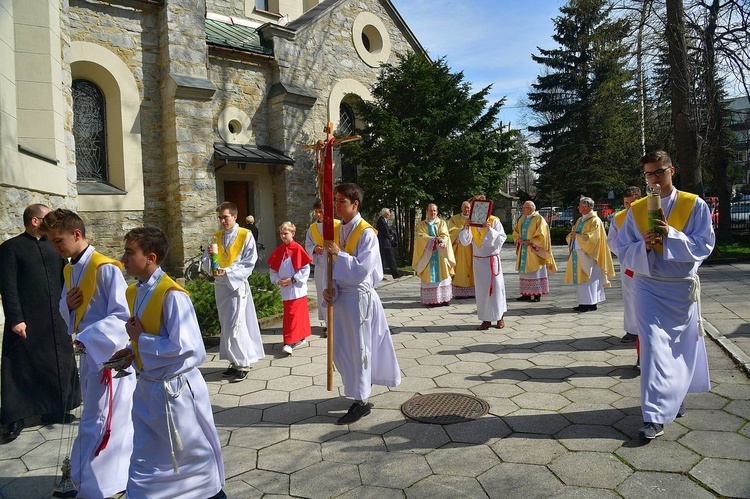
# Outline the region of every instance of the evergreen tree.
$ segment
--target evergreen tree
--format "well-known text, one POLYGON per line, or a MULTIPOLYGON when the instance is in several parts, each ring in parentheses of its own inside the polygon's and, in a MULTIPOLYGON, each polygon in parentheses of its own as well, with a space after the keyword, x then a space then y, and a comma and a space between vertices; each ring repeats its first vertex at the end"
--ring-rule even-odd
POLYGON ((555 19, 555 33, 552 38, 560 47, 553 49, 539 49, 539 55, 532 55, 533 60, 544 66, 545 72, 537 80, 528 96, 537 124, 528 128, 539 137, 533 145, 541 149, 538 185, 543 194, 557 190, 567 204, 577 195, 583 193, 596 199, 610 190, 619 191, 637 174, 640 153, 637 106, 633 96, 634 91, 632 73, 627 67, 628 50, 623 41, 630 30, 626 19, 612 19, 606 0, 570 0, 561 10, 561 15, 555 19))
POLYGON ((345 145, 346 160, 359 165, 358 179, 368 196, 367 205, 375 210, 383 206, 395 208, 397 225, 403 250, 411 251, 410 236, 413 232, 416 209, 423 208, 430 202, 437 203, 443 216, 459 209, 461 202, 479 192, 491 197, 497 193, 511 167, 512 141, 508 133, 497 129, 496 118, 503 101, 490 104, 486 99, 490 86, 473 93, 461 72, 452 73, 442 58, 432 63, 421 54, 400 54, 395 64, 386 64, 372 90, 373 101, 359 103, 358 114, 365 126, 359 131, 363 140, 345 145))

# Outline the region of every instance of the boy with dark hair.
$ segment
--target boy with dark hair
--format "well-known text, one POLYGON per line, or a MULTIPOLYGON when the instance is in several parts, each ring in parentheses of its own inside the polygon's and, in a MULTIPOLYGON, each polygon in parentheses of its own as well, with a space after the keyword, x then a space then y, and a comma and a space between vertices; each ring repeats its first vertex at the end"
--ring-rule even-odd
MULTIPOLYGON (((223 202, 215 209, 222 229, 214 234, 213 243, 217 246, 219 265, 218 272, 215 276, 215 285, 214 290, 221 328, 220 347, 220 359, 230 360, 230 365, 221 375, 235 381, 242 381, 247 377, 251 364, 265 357, 265 355, 253 299, 248 279, 254 268, 258 257, 255 240, 250 231, 240 227, 237 223, 238 208, 231 202, 223 202)), ((211 243, 204 257, 204 265, 210 269, 211 243)))
POLYGON ((138 283, 130 285, 127 290, 127 300, 131 314, 126 326, 131 346, 116 353, 112 360, 133 356, 139 376, 134 395, 133 412, 134 442, 127 487, 127 497, 167 498, 172 497, 197 498, 223 498, 224 470, 220 444, 214 421, 207 387, 198 367, 205 360, 206 354, 194 309, 186 291, 165 274, 160 265, 169 252, 169 244, 163 232, 156 227, 134 228, 126 234, 122 262, 128 274, 138 278, 138 283))
POLYGON ((342 218, 337 240, 326 249, 334 256, 333 275, 334 289, 331 295, 326 288, 323 296, 327 302, 334 303, 334 363, 343 380, 345 395, 355 400, 346 414, 338 419, 338 424, 354 423, 371 412, 372 404, 367 403, 372 385, 397 386, 401 381, 399 366, 383 307, 375 287, 383 278, 383 273, 376 232, 372 226, 362 219, 359 211, 363 198, 362 188, 352 183, 345 183, 334 188, 336 213, 342 218))
POLYGON ((76 213, 65 209, 58 209, 47 213, 40 228, 63 258, 71 259, 64 269, 64 282, 59 311, 67 323, 69 335, 76 334, 75 343, 81 352, 80 373, 83 407, 78 434, 74 442, 71 455, 71 478, 78 486, 78 497, 94 498, 109 497, 125 489, 133 434, 131 415, 133 390, 135 386, 135 376, 113 377, 110 369, 102 365, 127 344, 128 337, 124 327, 129 315, 125 294, 126 285, 121 270, 121 263, 98 253, 86 240, 84 223, 76 213))

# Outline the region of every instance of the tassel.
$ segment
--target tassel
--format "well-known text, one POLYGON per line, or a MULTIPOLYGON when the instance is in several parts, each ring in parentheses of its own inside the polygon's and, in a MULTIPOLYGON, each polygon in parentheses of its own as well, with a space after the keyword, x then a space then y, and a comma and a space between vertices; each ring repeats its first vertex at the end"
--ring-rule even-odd
POLYGON ((102 440, 101 444, 100 444, 95 453, 95 456, 98 456, 102 450, 106 449, 108 442, 110 437, 111 431, 110 429, 107 429, 104 434, 102 440))
POLYGON ((171 458, 173 466, 173 470, 175 474, 179 474, 179 468, 174 452, 171 452, 171 458))
POLYGON ((184 449, 182 440, 181 439, 179 432, 178 433, 177 428, 173 428, 174 443, 176 448, 178 451, 182 451, 184 449))

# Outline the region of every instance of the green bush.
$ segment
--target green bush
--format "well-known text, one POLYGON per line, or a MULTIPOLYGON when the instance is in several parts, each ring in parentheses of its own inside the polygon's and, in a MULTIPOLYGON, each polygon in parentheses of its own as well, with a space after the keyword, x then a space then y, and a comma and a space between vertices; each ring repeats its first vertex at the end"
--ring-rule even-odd
MULTIPOLYGON (((195 309, 200 328, 204 336, 214 336, 220 334, 220 325, 214 292, 214 283, 205 279, 199 279, 186 283, 185 288, 189 293, 195 309)), ((249 276, 249 281, 258 319, 278 314, 283 312, 283 304, 279 289, 271 283, 269 275, 264 273, 254 273, 249 276)))
POLYGON ((570 227, 550 227, 550 231, 551 241, 552 245, 567 245, 566 237, 571 231, 570 227))

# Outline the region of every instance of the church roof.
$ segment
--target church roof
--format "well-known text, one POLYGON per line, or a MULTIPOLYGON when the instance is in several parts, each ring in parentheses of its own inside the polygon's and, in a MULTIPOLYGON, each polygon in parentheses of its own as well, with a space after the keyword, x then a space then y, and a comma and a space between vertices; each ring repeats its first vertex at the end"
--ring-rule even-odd
POLYGON ((214 143, 214 149, 216 158, 223 161, 224 165, 217 166, 217 170, 228 163, 271 164, 283 164, 294 165, 293 159, 279 151, 268 146, 259 146, 219 143, 214 143))
POLYGON ((230 24, 214 19, 207 18, 205 22, 206 38, 207 44, 268 55, 272 55, 273 51, 271 47, 264 46, 260 36, 256 29, 252 27, 239 24, 230 24))

